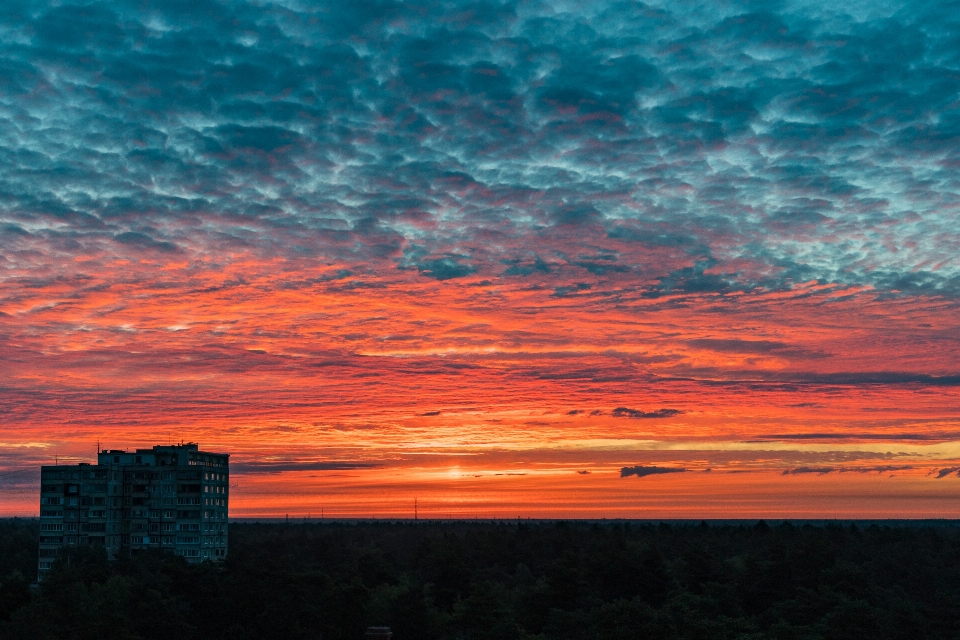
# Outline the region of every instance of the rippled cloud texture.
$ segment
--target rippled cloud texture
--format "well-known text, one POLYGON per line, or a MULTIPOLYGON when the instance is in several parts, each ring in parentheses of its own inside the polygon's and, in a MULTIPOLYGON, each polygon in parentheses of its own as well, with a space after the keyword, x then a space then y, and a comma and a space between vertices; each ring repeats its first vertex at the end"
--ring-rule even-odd
MULTIPOLYGON (((237 514, 320 511, 360 516, 405 514, 416 495, 426 515, 822 515, 959 515, 955 500, 960 436, 960 15, 939 3, 871 3, 832 9, 810 2, 611 3, 539 2, 487 3, 11 2, 0 15, 0 461, 11 475, 55 456, 89 459, 98 438, 112 448, 188 438, 233 453, 240 485, 233 494, 237 514)), ((33 486, 23 473, 0 477, 6 511, 33 511, 33 486)))

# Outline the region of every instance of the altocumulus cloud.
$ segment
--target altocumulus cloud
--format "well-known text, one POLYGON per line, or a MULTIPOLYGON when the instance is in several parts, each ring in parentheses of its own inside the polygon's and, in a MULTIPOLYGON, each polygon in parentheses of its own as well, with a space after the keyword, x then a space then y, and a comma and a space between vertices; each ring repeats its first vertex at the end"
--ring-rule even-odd
POLYGON ((0 16, 0 264, 54 269, 64 255, 164 254, 189 256, 234 250, 360 263, 373 270, 404 268, 423 277, 449 281, 469 276, 633 278, 655 294, 673 291, 726 291, 815 279, 907 291, 960 292, 957 226, 960 113, 956 106, 956 71, 960 66, 960 15, 932 2, 823 9, 819 3, 705 3, 423 2, 277 3, 191 1, 82 3, 7 0, 0 16))

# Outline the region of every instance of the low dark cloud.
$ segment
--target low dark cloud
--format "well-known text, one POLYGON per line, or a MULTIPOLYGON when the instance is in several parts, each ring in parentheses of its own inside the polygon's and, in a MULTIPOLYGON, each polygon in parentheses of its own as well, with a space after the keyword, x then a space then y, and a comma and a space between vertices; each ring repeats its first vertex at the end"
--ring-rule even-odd
POLYGON ((678 473, 687 472, 686 468, 674 468, 651 466, 635 466, 633 467, 625 467, 621 468, 620 477, 623 478, 633 476, 640 478, 651 475, 678 473))
POLYGON ((694 339, 687 342, 691 346, 723 353, 755 354, 762 355, 774 355, 783 357, 807 359, 829 357, 829 355, 820 350, 809 350, 795 347, 787 343, 779 341, 763 340, 717 339, 694 339))
POLYGON ((912 465, 879 465, 881 466, 861 467, 854 467, 842 469, 842 472, 869 473, 876 473, 880 474, 891 473, 897 471, 904 471, 916 469, 916 467, 912 465))
POLYGON ((782 475, 800 475, 811 474, 824 475, 835 472, 844 473, 856 473, 867 474, 871 473, 884 474, 900 471, 912 470, 916 468, 914 465, 881 465, 877 466, 847 466, 841 467, 809 466, 799 467, 783 470, 782 475))
POLYGON ((837 468, 833 467, 799 467, 795 468, 783 470, 782 475, 799 475, 812 474, 825 475, 837 471, 837 468))
POLYGON ((664 408, 653 411, 645 411, 622 407, 617 407, 610 413, 615 417, 624 417, 636 419, 645 419, 668 418, 681 414, 683 412, 676 409, 664 408))
POLYGON ((290 471, 329 471, 354 470, 375 468, 384 466, 381 462, 353 461, 287 461, 269 462, 249 461, 245 462, 231 462, 231 472, 238 474, 252 474, 275 473, 290 471))

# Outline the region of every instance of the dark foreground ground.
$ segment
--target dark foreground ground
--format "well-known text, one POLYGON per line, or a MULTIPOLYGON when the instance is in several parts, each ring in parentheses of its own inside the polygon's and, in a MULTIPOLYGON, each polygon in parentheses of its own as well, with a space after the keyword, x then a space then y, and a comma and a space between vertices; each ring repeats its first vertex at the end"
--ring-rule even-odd
POLYGON ((367 625, 389 625, 396 640, 467 639, 617 639, 621 638, 760 639, 887 639, 960 638, 960 528, 944 526, 750 524, 524 523, 428 523, 232 524, 229 559, 222 565, 187 566, 178 558, 157 553, 108 563, 96 549, 71 555, 36 592, 28 587, 36 572, 37 521, 0 520, 0 638, 156 639, 283 638, 360 639, 367 625))

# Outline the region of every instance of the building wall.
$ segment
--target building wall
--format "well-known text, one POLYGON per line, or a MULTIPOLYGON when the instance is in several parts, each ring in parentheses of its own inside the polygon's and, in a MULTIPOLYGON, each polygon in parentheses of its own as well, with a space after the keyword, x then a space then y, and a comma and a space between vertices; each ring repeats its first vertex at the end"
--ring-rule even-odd
POLYGON ((49 570, 65 546, 103 545, 111 558, 121 554, 134 554, 146 549, 166 549, 186 558, 189 563, 226 558, 228 537, 229 459, 225 454, 201 452, 195 443, 125 451, 103 451, 98 456, 98 464, 43 466, 41 470, 39 576, 49 570))

